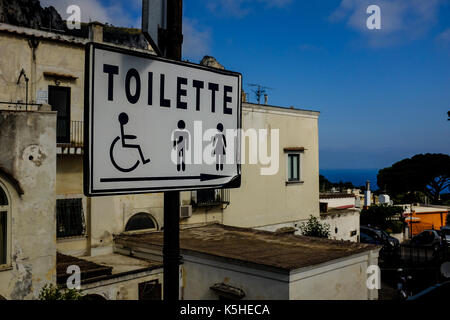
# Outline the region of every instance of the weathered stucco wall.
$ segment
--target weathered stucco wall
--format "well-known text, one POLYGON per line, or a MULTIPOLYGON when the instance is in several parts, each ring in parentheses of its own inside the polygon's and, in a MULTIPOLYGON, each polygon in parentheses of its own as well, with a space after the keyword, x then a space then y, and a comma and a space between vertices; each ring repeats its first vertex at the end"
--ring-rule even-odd
POLYGON ((90 284, 82 285, 81 288, 83 294, 97 294, 108 300, 139 300, 139 283, 155 280, 162 284, 163 282, 163 276, 162 269, 142 272, 139 274, 133 274, 113 279, 100 281, 90 284))
POLYGON ((240 289, 245 292, 244 300, 332 300, 376 300, 378 296, 376 289, 370 291, 367 287, 367 266, 378 264, 378 251, 374 250, 328 262, 324 264, 291 271, 284 274, 259 268, 253 268, 220 261, 210 257, 206 258, 187 254, 183 254, 183 299, 202 300, 217 300, 218 296, 209 288, 217 283, 223 283, 240 289))
MULTIPOLYGON (((0 101, 25 102, 26 96, 26 87, 24 78, 17 84, 18 77, 23 68, 29 80, 29 86, 28 101, 33 103, 36 99, 37 91, 44 91, 48 92, 48 85, 57 85, 71 88, 71 120, 82 121, 83 117, 84 89, 84 47, 78 44, 66 44, 59 42, 39 39, 33 55, 33 50, 30 46, 27 37, 19 37, 16 35, 0 32, 0 83, 0 101), (53 77, 44 76, 44 72, 61 75, 58 78, 53 77)), ((0 109, 7 109, 8 105, 0 105, 0 109)))
POLYGON ((367 281, 368 277, 367 270, 368 266, 373 265, 378 265, 378 250, 373 250, 361 254, 348 257, 319 266, 302 270, 292 271, 290 279, 290 300, 374 300, 378 299, 378 293, 376 289, 369 290, 367 286, 367 281))
POLYGON ((321 216, 321 222, 330 225, 330 238, 337 240, 347 240, 351 241, 356 242, 358 241, 360 222, 360 212, 357 210, 349 210, 341 213, 323 214, 321 216))
POLYGON ((156 221, 159 230, 163 225, 163 195, 160 193, 149 194, 106 197, 97 197, 91 199, 91 210, 92 214, 91 219, 91 255, 95 255, 108 254, 113 252, 113 234, 117 234, 125 231, 125 226, 129 219, 136 213, 143 212, 151 214, 156 221))
POLYGON ((6 187, 10 198, 11 206, 11 215, 9 244, 10 248, 9 261, 8 265, 0 270, 0 294, 9 299, 32 299, 38 296, 40 288, 46 283, 56 283, 56 231, 55 208, 56 154, 56 112, 38 112, 0 111, 0 168, 20 183, 23 194, 21 195, 11 182, 0 175, 0 179, 6 187))
POLYGON ((245 294, 244 300, 266 300, 270 299, 277 300, 289 300, 289 276, 252 268, 226 263, 215 259, 183 254, 183 263, 182 268, 183 272, 182 291, 182 298, 185 300, 218 300, 218 295, 209 288, 217 283, 223 283, 243 290, 245 294))

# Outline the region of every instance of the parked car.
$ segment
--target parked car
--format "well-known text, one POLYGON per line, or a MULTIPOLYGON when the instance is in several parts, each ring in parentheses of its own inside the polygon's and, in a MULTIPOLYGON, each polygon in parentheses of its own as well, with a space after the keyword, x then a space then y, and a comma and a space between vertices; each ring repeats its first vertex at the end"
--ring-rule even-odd
POLYGON ((442 239, 441 232, 438 230, 425 230, 413 237, 410 242, 410 245, 414 247, 423 248, 433 248, 434 250, 438 250, 442 244, 442 239))
POLYGON ((373 238, 377 239, 383 244, 388 244, 392 246, 393 247, 398 247, 400 243, 398 239, 391 236, 386 232, 380 229, 367 226, 361 226, 360 229, 360 233, 364 233, 369 236, 373 238))
POLYGON ((391 236, 386 232, 382 230, 376 228, 365 226, 360 226, 360 242, 363 243, 373 244, 382 246, 382 251, 381 249, 380 254, 385 254, 390 255, 396 252, 400 244, 398 239, 391 236))
POLYGON ((441 228, 441 235, 444 241, 445 240, 448 246, 449 244, 450 246, 450 226, 444 226, 442 227, 441 228))

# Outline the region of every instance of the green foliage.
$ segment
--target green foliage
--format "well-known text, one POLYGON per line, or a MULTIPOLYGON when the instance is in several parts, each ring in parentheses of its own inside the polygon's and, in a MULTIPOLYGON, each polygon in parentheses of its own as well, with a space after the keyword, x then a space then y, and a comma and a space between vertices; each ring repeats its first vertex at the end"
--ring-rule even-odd
POLYGON ((325 223, 321 224, 318 218, 311 215, 308 221, 304 223, 302 223, 299 227, 300 233, 305 236, 324 238, 328 238, 330 235, 330 225, 325 223))
POLYGON ((334 183, 330 182, 327 178, 322 175, 319 175, 319 183, 320 191, 323 192, 331 190, 334 187, 342 191, 345 190, 349 189, 353 189, 356 187, 350 182, 345 182, 339 181, 338 183, 334 183))
POLYGON ((393 198, 397 198, 401 195, 417 196, 416 192, 421 192, 427 195, 435 203, 439 203, 439 199, 440 193, 446 190, 450 185, 450 156, 445 154, 431 154, 419 154, 395 163, 390 167, 380 170, 377 176, 377 184, 381 190, 386 190, 393 198))
POLYGON ((422 192, 417 191, 413 192, 409 192, 397 194, 393 199, 394 203, 397 204, 402 204, 421 203, 425 203, 427 199, 427 195, 422 192))
POLYGON ((395 234, 402 233, 404 229, 404 222, 402 221, 393 220, 388 223, 389 225, 389 229, 388 227, 385 231, 389 233, 393 233, 395 234))
POLYGON ((391 206, 384 204, 378 205, 373 205, 361 211, 360 220, 360 225, 368 225, 379 228, 383 230, 390 230, 394 233, 400 233, 403 227, 403 218, 401 215, 403 212, 403 208, 396 206, 391 206))
POLYGON ((39 294, 39 300, 83 300, 84 296, 82 294, 80 290, 72 289, 63 289, 59 287, 52 284, 46 284, 41 290, 39 294))

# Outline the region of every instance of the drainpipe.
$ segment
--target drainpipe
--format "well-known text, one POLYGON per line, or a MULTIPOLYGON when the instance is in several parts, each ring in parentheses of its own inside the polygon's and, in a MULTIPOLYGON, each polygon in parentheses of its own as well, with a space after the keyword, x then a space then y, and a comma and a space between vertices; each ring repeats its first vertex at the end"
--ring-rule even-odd
POLYGON ((31 101, 35 101, 36 99, 36 51, 40 43, 36 38, 31 38, 28 42, 29 46, 31 50, 31 77, 30 75, 31 81, 31 101))
POLYGON ((17 84, 18 86, 22 77, 23 76, 25 80, 26 84, 26 102, 25 107, 26 105, 26 111, 28 111, 28 85, 29 79, 26 75, 25 70, 24 71, 23 67, 20 73, 19 77, 17 81, 17 84))

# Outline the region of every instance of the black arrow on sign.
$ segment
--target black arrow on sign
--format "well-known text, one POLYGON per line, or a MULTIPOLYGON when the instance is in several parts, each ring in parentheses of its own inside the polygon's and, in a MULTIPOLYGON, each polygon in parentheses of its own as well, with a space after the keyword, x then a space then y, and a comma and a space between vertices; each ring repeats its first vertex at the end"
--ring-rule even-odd
POLYGON ((180 176, 158 177, 141 177, 119 178, 102 178, 101 177, 100 182, 124 182, 147 181, 155 181, 176 180, 195 180, 206 181, 224 178, 229 178, 230 176, 221 175, 207 174, 203 174, 203 173, 198 176, 180 176))

